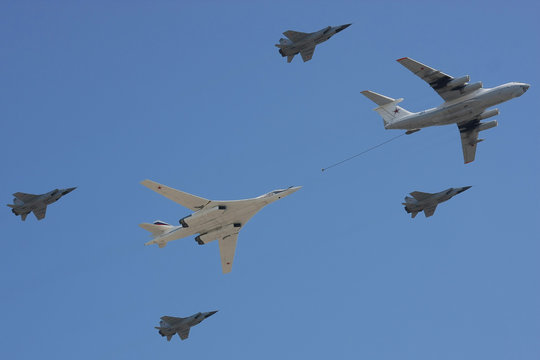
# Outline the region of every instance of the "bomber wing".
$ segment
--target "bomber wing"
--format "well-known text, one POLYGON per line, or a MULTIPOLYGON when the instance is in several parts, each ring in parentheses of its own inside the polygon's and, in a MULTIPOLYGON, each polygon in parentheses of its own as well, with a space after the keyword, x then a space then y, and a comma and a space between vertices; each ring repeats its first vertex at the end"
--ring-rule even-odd
POLYGON ((290 30, 283 32, 283 35, 290 39, 291 41, 296 42, 301 40, 311 34, 307 33, 299 32, 295 31, 290 30))
POLYGON ((15 193, 12 195, 25 203, 29 202, 33 200, 38 197, 40 196, 38 195, 30 194, 19 192, 15 193))
POLYGON ((191 210, 196 211, 201 209, 205 206, 211 202, 210 200, 177 190, 169 187, 150 180, 143 180, 141 184, 160 194, 173 201, 191 210))
POLYGON ((475 160, 475 155, 478 142, 483 141, 478 139, 479 132, 478 129, 479 120, 473 120, 463 124, 458 124, 458 128, 459 128, 462 146, 463 155, 465 164, 469 163, 475 160))
POLYGON ((187 328, 177 332, 179 337, 183 340, 187 339, 189 336, 190 328, 187 328))
POLYGON ((430 85, 446 102, 457 98, 460 96, 459 92, 453 91, 455 88, 446 86, 455 78, 436 69, 430 67, 415 60, 406 57, 396 60, 401 64, 430 85))
POLYGON ((315 46, 311 46, 311 47, 305 49, 300 52, 302 58, 304 62, 306 62, 312 59, 313 53, 314 55, 315 46))
POLYGON ((223 237, 218 240, 223 273, 229 273, 232 269, 232 265, 234 258, 236 246, 237 245, 238 233, 233 234, 229 235, 223 237))
POLYGON ((44 205, 43 206, 34 210, 33 211, 34 215, 36 216, 37 220, 42 220, 46 215, 46 211, 47 207, 48 206, 44 205))

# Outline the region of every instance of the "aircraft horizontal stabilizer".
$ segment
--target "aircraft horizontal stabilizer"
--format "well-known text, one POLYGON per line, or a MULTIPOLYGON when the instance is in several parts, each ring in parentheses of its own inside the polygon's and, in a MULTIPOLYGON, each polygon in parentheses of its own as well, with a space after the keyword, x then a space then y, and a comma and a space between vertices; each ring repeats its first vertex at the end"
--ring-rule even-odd
POLYGON ((365 91, 360 92, 369 99, 371 100, 378 105, 381 106, 392 103, 393 102, 397 100, 371 91, 367 90, 365 91))

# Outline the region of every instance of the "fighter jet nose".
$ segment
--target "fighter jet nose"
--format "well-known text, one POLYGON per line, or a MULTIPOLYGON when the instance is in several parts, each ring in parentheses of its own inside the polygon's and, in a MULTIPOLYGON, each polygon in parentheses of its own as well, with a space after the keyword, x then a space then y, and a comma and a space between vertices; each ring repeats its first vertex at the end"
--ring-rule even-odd
POLYGON ((471 188, 473 186, 464 186, 466 187, 462 187, 459 191, 458 193, 464 192, 465 191, 471 188))
POLYGON ((69 188, 64 191, 63 191, 62 195, 65 195, 71 192, 77 188, 78 187, 71 187, 73 188, 69 188))
POLYGON ((344 24, 346 25, 342 25, 337 28, 335 32, 337 33, 345 29, 351 25, 353 24, 344 24))
POLYGON ((530 85, 531 84, 522 84, 521 87, 523 89, 523 93, 524 93, 529 89, 530 85))
POLYGON ((207 313, 205 317, 206 318, 207 318, 213 315, 218 312, 217 309, 216 311, 212 311, 207 313))

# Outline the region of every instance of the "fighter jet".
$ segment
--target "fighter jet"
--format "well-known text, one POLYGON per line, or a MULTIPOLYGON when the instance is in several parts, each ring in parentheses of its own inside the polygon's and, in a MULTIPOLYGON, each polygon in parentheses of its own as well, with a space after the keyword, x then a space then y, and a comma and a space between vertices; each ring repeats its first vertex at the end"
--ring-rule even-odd
POLYGON ((425 81, 443 98, 444 103, 438 107, 415 113, 406 110, 396 105, 404 99, 395 99, 370 91, 365 91, 361 93, 378 105, 374 110, 380 114, 383 118, 385 129, 401 129, 406 130, 408 135, 426 127, 451 124, 457 124, 461 138, 464 162, 469 163, 475 160, 476 145, 484 139, 478 139, 479 132, 498 126, 497 120, 485 122, 480 121, 500 114, 498 109, 486 110, 491 107, 522 95, 527 91, 530 85, 525 83, 511 82, 491 88, 483 88, 482 82, 468 83, 470 79, 468 75, 456 78, 409 58, 405 57, 397 60, 401 64, 425 81))
POLYGON ((198 313, 186 318, 166 316, 161 317, 160 326, 154 328, 159 330, 159 334, 163 337, 167 337, 167 341, 170 341, 172 337, 176 334, 183 340, 187 339, 189 335, 190 328, 198 324, 207 318, 211 316, 218 311, 212 311, 210 312, 198 313))
POLYGON ((409 194, 413 197, 405 197, 405 202, 401 204, 405 206, 405 210, 407 213, 411 213, 411 217, 415 218, 418 212, 424 211, 425 217, 429 217, 433 215, 438 204, 446 201, 452 198, 452 197, 469 189, 472 186, 465 186, 467 187, 454 188, 450 188, 441 192, 432 194, 433 193, 427 193, 416 191, 409 194))
POLYGON ((288 39, 282 38, 279 41, 275 46, 279 48, 279 52, 283 57, 287 57, 287 62, 290 63, 296 54, 300 53, 304 62, 311 60, 316 46, 317 45, 327 40, 334 35, 350 26, 352 24, 345 24, 347 25, 335 26, 336 27, 329 26, 316 32, 310 33, 306 33, 289 30, 283 33, 288 39))
POLYGON ((196 242, 201 245, 218 240, 223 274, 231 271, 239 231, 253 216, 265 206, 295 192, 301 188, 300 186, 285 189, 275 190, 255 198, 250 199, 227 201, 210 200, 186 193, 149 180, 143 180, 143 185, 173 201, 195 212, 179 220, 180 226, 174 226, 161 221, 156 221, 152 223, 143 223, 139 226, 152 233, 153 239, 144 245, 156 244, 161 248, 171 241, 197 234, 195 238, 196 242))
POLYGON ((12 212, 17 216, 21 215, 21 220, 24 221, 29 213, 32 211, 38 220, 45 218, 47 206, 55 202, 63 196, 76 189, 76 187, 71 188, 63 189, 56 189, 45 194, 40 195, 36 195, 18 192, 13 194, 14 198, 13 200, 14 204, 8 204, 7 206, 12 208, 12 212))

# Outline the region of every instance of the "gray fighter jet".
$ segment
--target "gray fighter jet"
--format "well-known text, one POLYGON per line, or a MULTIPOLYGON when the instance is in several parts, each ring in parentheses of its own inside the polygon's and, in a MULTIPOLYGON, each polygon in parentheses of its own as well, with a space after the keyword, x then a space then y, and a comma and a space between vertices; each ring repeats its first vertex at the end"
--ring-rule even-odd
POLYGON ((186 318, 166 316, 161 317, 160 326, 154 328, 159 330, 159 334, 163 337, 167 337, 167 341, 170 341, 172 337, 176 334, 183 340, 187 339, 189 335, 190 328, 198 324, 207 318, 211 316, 218 311, 212 311, 210 312, 198 313, 186 318))
POLYGON ((484 139, 478 139, 479 132, 498 126, 497 120, 482 122, 480 121, 500 114, 498 109, 486 110, 491 107, 523 95, 528 89, 530 85, 525 83, 511 82, 491 88, 483 88, 482 82, 470 83, 468 75, 457 78, 451 76, 407 57, 396 60, 426 82, 446 101, 438 107, 414 113, 397 106, 404 98, 395 99, 370 91, 365 91, 361 93, 379 106, 373 109, 382 116, 385 129, 400 129, 407 130, 407 134, 413 133, 425 127, 452 124, 457 124, 461 139, 464 163, 474 162, 477 144, 484 139))
POLYGON ((194 213, 179 220, 180 226, 173 226, 161 221, 156 221, 152 223, 143 223, 138 225, 152 234, 153 239, 144 245, 157 244, 160 248, 165 247, 168 242, 197 234, 195 240, 200 246, 218 239, 223 273, 231 272, 239 232, 252 217, 265 206, 289 195, 300 189, 301 187, 290 187, 286 189, 275 190, 255 198, 249 199, 226 201, 206 199, 168 187, 150 180, 143 180, 143 185, 175 202, 192 210, 194 213))
POLYGON ((12 212, 17 216, 21 215, 21 220, 24 221, 29 213, 32 211, 38 220, 45 218, 47 206, 55 202, 63 196, 76 189, 76 186, 71 188, 63 189, 56 189, 45 194, 40 195, 36 195, 18 192, 13 194, 14 198, 14 204, 8 204, 7 206, 12 208, 12 212))
POLYGON ((352 24, 345 24, 347 25, 335 26, 336 27, 329 26, 316 32, 310 33, 306 33, 289 30, 283 33, 288 39, 282 38, 279 41, 275 46, 279 48, 279 52, 283 57, 287 57, 287 62, 290 63, 296 54, 300 53, 304 62, 311 60, 316 46, 317 45, 327 40, 334 35, 339 32, 350 26, 352 24))
POLYGON ((405 210, 407 213, 411 213, 412 218, 415 218, 418 212, 424 211, 425 217, 429 217, 433 215, 438 204, 446 201, 452 198, 452 197, 469 189, 472 186, 465 186, 467 187, 454 188, 450 188, 441 192, 432 194, 433 193, 427 193, 416 191, 409 194, 413 197, 405 197, 405 202, 401 204, 405 206, 405 210))

